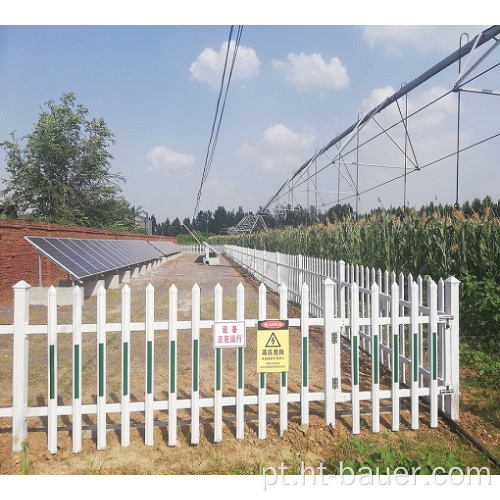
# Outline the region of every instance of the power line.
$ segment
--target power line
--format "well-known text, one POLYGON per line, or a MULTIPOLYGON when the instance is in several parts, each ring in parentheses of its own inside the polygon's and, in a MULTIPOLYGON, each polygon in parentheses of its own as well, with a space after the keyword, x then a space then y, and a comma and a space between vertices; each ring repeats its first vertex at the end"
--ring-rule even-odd
POLYGON ((231 26, 226 51, 224 67, 220 85, 215 114, 212 126, 211 133, 207 149, 206 157, 200 185, 197 197, 196 204, 193 215, 193 219, 196 217, 201 199, 202 189, 210 171, 218 139, 228 93, 229 86, 232 76, 243 29, 243 26, 238 26, 236 37, 234 43, 234 48, 230 67, 226 84, 226 75, 230 51, 232 44, 233 26, 231 26), (223 96, 222 106, 219 113, 219 108, 223 96))

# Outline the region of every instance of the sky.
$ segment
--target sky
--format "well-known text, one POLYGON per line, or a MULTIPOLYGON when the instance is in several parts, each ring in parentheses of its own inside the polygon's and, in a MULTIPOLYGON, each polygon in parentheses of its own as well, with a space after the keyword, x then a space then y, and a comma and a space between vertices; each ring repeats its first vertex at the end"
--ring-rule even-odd
MULTIPOLYGON (((0 140, 8 139, 13 130, 18 138, 31 132, 45 103, 73 91, 77 102, 87 107, 91 116, 102 117, 116 138, 110 171, 124 174, 123 197, 160 221, 195 216, 195 208, 214 211, 219 205, 231 210, 256 211, 270 201, 284 182, 321 147, 352 125, 358 117, 458 49, 461 33, 469 33, 470 39, 490 24, 420 24, 367 24, 366 16, 346 15, 347 24, 332 14, 331 21, 339 24, 326 25, 296 17, 268 16, 267 24, 257 21, 265 17, 227 12, 212 24, 200 22, 201 10, 192 16, 188 9, 177 16, 147 13, 117 17, 107 11, 97 17, 85 12, 76 20, 68 15, 54 22, 49 14, 37 10, 27 17, 19 8, 0 28, 0 140), (234 26, 232 47, 238 26, 243 26, 236 61, 227 93, 216 143, 210 143, 232 20, 244 23, 234 26), (213 155, 200 193, 200 187, 208 153, 213 155)), ((427 167, 407 177, 406 189, 401 179, 370 191, 371 186, 383 183, 402 169, 404 155, 390 153, 386 143, 362 152, 364 165, 358 171, 359 211, 399 205, 420 206, 429 202, 454 203, 456 195, 456 158, 432 164, 434 160, 456 149, 457 107, 455 93, 409 122, 409 135, 418 163, 427 167), (380 162, 391 168, 374 167, 380 162)), ((460 155, 460 202, 488 196, 500 199, 500 183, 493 181, 498 165, 499 139, 493 139, 460 155)), ((314 204, 324 212, 335 201, 357 203, 351 187, 341 185, 346 177, 355 175, 352 165, 340 174, 323 155, 317 180, 302 184, 301 204, 314 204)), ((500 97, 468 94, 462 98, 461 142, 469 144, 498 133, 494 118, 500 97)), ((451 88, 459 70, 455 64, 436 81, 415 91, 405 104, 415 111, 429 98, 451 88)), ((500 90, 499 70, 495 71, 487 87, 500 90)), ((366 125, 366 138, 381 126, 376 122, 366 125)), ((4 153, 0 153, 0 178, 6 178, 4 153)))

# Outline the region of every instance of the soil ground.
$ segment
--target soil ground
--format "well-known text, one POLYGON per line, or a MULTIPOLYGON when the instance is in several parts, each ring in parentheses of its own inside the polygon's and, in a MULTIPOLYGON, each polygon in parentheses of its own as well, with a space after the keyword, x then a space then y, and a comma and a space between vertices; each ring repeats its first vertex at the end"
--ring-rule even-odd
MULTIPOLYGON (((95 418, 84 418, 83 452, 75 455, 71 450, 71 419, 59 418, 58 451, 54 456, 47 449, 46 423, 43 418, 30 418, 26 454, 28 473, 37 475, 80 474, 256 474, 260 465, 276 467, 283 463, 292 469, 302 462, 307 466, 316 466, 352 449, 350 405, 338 409, 335 428, 328 428, 323 418, 323 403, 310 404, 310 421, 308 426, 301 425, 299 405, 289 404, 289 429, 280 437, 278 422, 278 408, 268 404, 267 439, 258 439, 257 409, 249 407, 245 423, 245 438, 236 440, 234 412, 225 411, 222 442, 213 443, 213 412, 206 409, 201 412, 201 436, 199 445, 190 445, 189 411, 179 411, 178 441, 175 447, 168 447, 167 412, 155 411, 154 446, 144 446, 144 428, 141 414, 133 415, 130 447, 120 446, 119 415, 109 415, 106 450, 96 451, 95 418)), ((195 282, 201 288, 202 319, 213 318, 215 285, 220 284, 223 290, 225 319, 235 319, 236 287, 243 282, 245 289, 245 318, 258 318, 258 287, 242 271, 223 258, 219 266, 203 266, 195 255, 184 254, 153 271, 150 275, 133 280, 130 284, 132 296, 132 321, 144 321, 145 289, 150 282, 155 289, 155 321, 168 321, 169 297, 173 283, 178 291, 179 320, 191 319, 191 290, 195 282)), ((430 429, 428 408, 421 404, 420 430, 410 431, 410 414, 404 407, 401 413, 401 433, 391 433, 390 408, 381 411, 382 431, 376 435, 371 433, 370 413, 363 414, 361 435, 374 444, 397 448, 412 442, 440 442, 449 449, 461 439, 440 419, 438 429, 430 429)), ((46 335, 30 337, 29 406, 46 405, 46 335)), ((0 474, 16 475, 22 473, 22 453, 12 453, 11 419, 0 419, 0 474)), ((167 399, 169 346, 166 332, 155 333, 155 399, 167 399)), ((120 401, 120 339, 118 333, 109 333, 107 343, 107 392, 111 401, 120 401)), ((83 403, 96 402, 96 334, 86 334, 84 344, 83 403)), ((59 404, 71 404, 71 335, 58 339, 59 404)), ((471 412, 461 412, 460 424, 488 449, 500 450, 500 433, 471 412)), ((142 401, 144 397, 144 334, 137 332, 131 340, 132 399, 142 401)), ((189 398, 191 374, 190 331, 180 329, 178 346, 179 399, 189 398)), ((214 384, 211 331, 201 331, 201 397, 212 397, 214 384)), ((322 332, 320 328, 310 328, 310 388, 320 392, 322 385, 322 332)), ((11 365, 8 354, 12 348, 12 342, 0 335, 0 406, 11 406, 11 365)), ((245 394, 257 394, 257 379, 255 353, 255 329, 248 329, 245 356, 245 394)), ((300 388, 300 331, 290 328, 290 353, 289 392, 298 392, 300 388)), ((224 351, 224 395, 233 395, 235 386, 234 353, 224 351)), ((107 322, 120 322, 120 290, 107 293, 107 322)), ((96 297, 84 301, 83 322, 96 322, 96 297)), ((45 324, 47 311, 42 307, 31 307, 31 324, 45 324)), ((267 318, 279 317, 278 298, 268 292, 267 318)), ((61 307, 57 309, 59 324, 71 323, 71 308, 61 307)), ((363 384, 368 384, 370 369, 368 359, 359 364, 363 384)), ((350 358, 343 356, 343 383, 349 383, 350 358)), ((11 309, 4 306, 0 312, 0 323, 10 324, 11 309)), ((268 392, 277 392, 279 378, 268 374, 268 392)), ((289 317, 299 316, 297 308, 289 306, 289 317)))

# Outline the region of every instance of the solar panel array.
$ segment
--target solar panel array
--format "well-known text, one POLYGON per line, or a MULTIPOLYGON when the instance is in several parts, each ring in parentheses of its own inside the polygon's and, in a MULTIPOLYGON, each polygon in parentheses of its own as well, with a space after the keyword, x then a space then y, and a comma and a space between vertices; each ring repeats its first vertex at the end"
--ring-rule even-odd
POLYGON ((176 254, 181 252, 181 251, 178 245, 172 242, 166 241, 151 241, 150 243, 159 250, 166 256, 168 256, 176 254))
POLYGON ((103 240, 43 237, 27 237, 26 239, 42 254, 61 267, 78 280, 141 264, 162 258, 163 254, 159 249, 152 246, 147 241, 137 240, 103 240))

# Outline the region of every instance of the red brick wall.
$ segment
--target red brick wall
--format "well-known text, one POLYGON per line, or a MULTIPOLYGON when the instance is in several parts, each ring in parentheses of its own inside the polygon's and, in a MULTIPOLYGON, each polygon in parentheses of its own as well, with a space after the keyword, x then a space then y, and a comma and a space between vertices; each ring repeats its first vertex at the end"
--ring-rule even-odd
MULTIPOLYGON (((40 280, 38 251, 25 239, 25 236, 77 238, 82 239, 136 239, 150 241, 171 241, 177 243, 177 238, 146 235, 134 233, 118 232, 74 226, 57 225, 18 220, 0 219, 0 301, 5 302, 11 302, 13 297, 12 286, 22 279, 33 286, 38 286, 40 280)), ((42 268, 42 286, 58 285, 59 281, 67 279, 67 275, 63 270, 43 256, 41 260, 42 268)))

